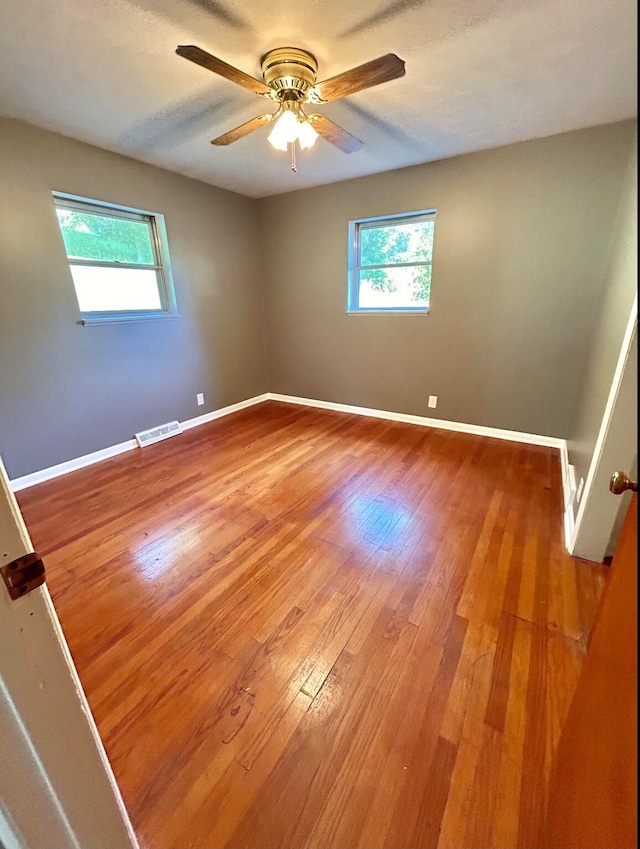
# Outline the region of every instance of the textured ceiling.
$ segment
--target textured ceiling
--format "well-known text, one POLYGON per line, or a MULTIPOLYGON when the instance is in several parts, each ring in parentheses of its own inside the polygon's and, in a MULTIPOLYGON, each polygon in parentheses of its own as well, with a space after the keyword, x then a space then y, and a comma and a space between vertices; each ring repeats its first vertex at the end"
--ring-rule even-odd
POLYGON ((3 0, 0 12, 0 113, 254 197, 358 176, 634 116, 636 112, 636 0, 361 0, 357 2, 288 0, 72 0, 3 0), (299 173, 290 173, 287 155, 270 148, 265 128, 227 148, 211 147, 210 139, 263 111, 263 99, 174 55, 175 46, 193 43, 248 72, 260 77, 260 56, 271 48, 291 44, 312 51, 318 59, 321 80, 390 51, 406 60, 406 77, 318 109, 366 142, 362 151, 347 156, 322 140, 299 156, 299 173))

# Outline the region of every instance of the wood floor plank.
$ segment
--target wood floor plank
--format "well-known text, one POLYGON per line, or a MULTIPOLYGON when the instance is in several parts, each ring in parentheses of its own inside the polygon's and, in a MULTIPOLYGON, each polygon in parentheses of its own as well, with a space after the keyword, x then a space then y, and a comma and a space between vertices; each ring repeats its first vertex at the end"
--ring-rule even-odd
POLYGON ((408 846, 437 847, 443 815, 449 794, 451 779, 457 756, 457 746, 439 735, 436 745, 429 774, 426 779, 423 795, 419 806, 418 817, 414 831, 414 836, 408 846))
POLYGON ((504 723, 496 798, 500 801, 494 812, 492 826, 492 837, 488 845, 502 849, 509 849, 521 845, 518 841, 518 831, 520 811, 520 792, 522 776, 525 768, 524 740, 528 723, 527 704, 526 700, 530 666, 532 626, 515 617, 511 616, 515 626, 511 668, 509 680, 509 691, 504 723))
POLYGON ((420 845, 419 840, 423 825, 422 799, 439 742, 442 738, 439 733, 450 692, 460 658, 467 626, 467 620, 457 616, 455 620, 450 638, 444 650, 438 671, 424 707, 424 712, 421 718, 420 729, 407 771, 407 782, 398 802, 384 845, 388 847, 400 847, 420 845))
POLYGON ((545 627, 533 627, 531 638, 529 676, 526 699, 527 724, 525 730, 523 748, 523 759, 527 769, 523 770, 521 782, 518 845, 523 846, 538 846, 541 842, 545 812, 546 796, 545 776, 547 721, 547 648, 549 635, 545 627))
MULTIPOLYGON (((471 622, 468 628, 457 677, 463 674, 468 680, 461 725, 458 733, 452 735, 457 746, 457 756, 446 806, 444 810, 438 841, 438 846, 449 847, 464 846, 468 828, 472 802, 476 788, 474 783, 487 726, 484 722, 490 690, 495 648, 492 642, 485 642, 488 633, 478 622, 471 622)), ((447 710, 442 728, 456 728, 457 724, 447 723, 447 710)))
POLYGON ((360 825, 359 838, 352 844, 363 848, 379 845, 381 836, 388 833, 406 785, 413 781, 410 767, 420 733, 422 716, 426 706, 423 701, 425 694, 431 692, 442 661, 443 647, 429 643, 429 636, 427 632, 418 631, 397 687, 391 698, 385 722, 392 730, 382 727, 380 735, 387 735, 387 750, 376 766, 376 783, 375 792, 364 812, 359 809, 355 818, 360 825))
POLYGON ((496 809, 501 803, 497 792, 499 779, 502 744, 501 734, 488 726, 477 731, 478 738, 481 742, 466 807, 466 831, 462 845, 471 849, 482 849, 491 845, 492 831, 496 809))
POLYGON ((410 647, 415 635, 415 626, 408 626, 398 640, 384 640, 384 634, 393 612, 384 609, 376 622, 360 654, 355 657, 343 652, 302 721, 295 736, 274 769, 273 778, 257 798, 242 826, 234 834, 229 845, 256 846, 278 845, 295 847, 305 844, 326 807, 329 793, 340 771, 348 760, 352 762, 354 752, 367 746, 372 725, 379 721, 377 709, 395 684, 398 674, 398 661, 410 647), (342 690, 342 705, 336 697, 336 678, 342 690), (360 686, 363 677, 376 684, 369 687, 360 686))
POLYGON ((231 759, 227 768, 219 780, 212 780, 208 772, 202 772, 189 788, 188 792, 174 807, 164 806, 155 812, 155 821, 149 824, 155 827, 147 829, 153 836, 155 845, 181 846, 185 845, 224 846, 243 819, 260 789, 269 776, 312 702, 311 698, 299 691, 249 770, 236 759, 231 759))
POLYGON ((18 497, 35 545, 45 556, 50 591, 141 844, 158 849, 197 847, 419 848, 428 846, 529 847, 536 845, 554 751, 580 669, 604 577, 603 568, 569 557, 563 545, 560 463, 554 450, 413 425, 268 402, 166 440, 21 492, 18 497))

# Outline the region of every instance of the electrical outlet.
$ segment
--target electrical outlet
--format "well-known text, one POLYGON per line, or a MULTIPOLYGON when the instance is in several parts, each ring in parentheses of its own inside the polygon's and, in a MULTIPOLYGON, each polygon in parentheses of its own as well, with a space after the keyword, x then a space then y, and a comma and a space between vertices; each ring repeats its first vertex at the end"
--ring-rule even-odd
POLYGON ((579 485, 575 497, 576 503, 579 503, 581 498, 584 486, 585 480, 584 482, 584 478, 580 478, 579 485))
POLYGON ((428 407, 431 408, 436 408, 437 406, 437 402, 438 398, 434 395, 430 395, 428 401, 428 407))
POLYGON ((204 405, 205 402, 203 393, 198 393, 197 396, 197 403, 199 406, 204 405))

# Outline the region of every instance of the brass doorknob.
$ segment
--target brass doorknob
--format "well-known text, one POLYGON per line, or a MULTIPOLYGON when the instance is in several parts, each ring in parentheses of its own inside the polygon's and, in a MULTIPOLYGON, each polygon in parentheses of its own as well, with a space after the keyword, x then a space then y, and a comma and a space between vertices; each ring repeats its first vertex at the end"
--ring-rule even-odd
POLYGON ((619 495, 628 490, 633 492, 637 492, 637 482, 629 479, 629 478, 624 472, 616 471, 611 477, 609 487, 611 492, 616 495, 619 495))

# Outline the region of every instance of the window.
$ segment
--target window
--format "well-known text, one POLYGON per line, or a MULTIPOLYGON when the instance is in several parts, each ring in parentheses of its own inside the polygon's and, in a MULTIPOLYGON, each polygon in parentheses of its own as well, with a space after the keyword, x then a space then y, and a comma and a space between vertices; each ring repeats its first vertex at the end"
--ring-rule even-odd
POLYGON ((83 323, 87 324, 177 316, 177 311, 169 263, 166 235, 163 216, 54 193, 55 206, 83 323))
POLYGON ((365 219, 350 222, 350 245, 348 311, 355 313, 395 312, 400 313, 429 313, 432 259, 435 222, 435 210, 426 212, 412 213, 388 217, 365 219))

